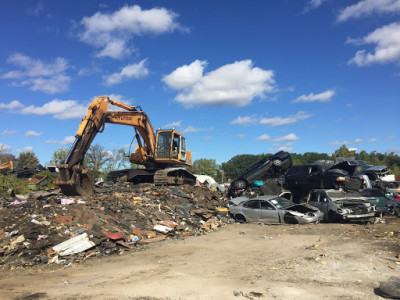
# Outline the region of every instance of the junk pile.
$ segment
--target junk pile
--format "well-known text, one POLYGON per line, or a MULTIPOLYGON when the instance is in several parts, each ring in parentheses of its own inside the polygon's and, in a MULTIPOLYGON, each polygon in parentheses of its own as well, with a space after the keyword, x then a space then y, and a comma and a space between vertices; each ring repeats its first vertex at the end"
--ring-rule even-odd
POLYGON ((226 208, 226 199, 218 190, 203 186, 157 187, 151 184, 130 185, 126 183, 122 185, 105 185, 96 187, 96 194, 90 198, 74 197, 66 197, 57 190, 32 192, 26 196, 16 196, 12 199, 0 199, 0 265, 4 267, 19 267, 50 263, 70 264, 81 261, 93 256, 102 256, 139 248, 143 245, 167 239, 176 239, 188 236, 205 234, 231 221, 226 208))

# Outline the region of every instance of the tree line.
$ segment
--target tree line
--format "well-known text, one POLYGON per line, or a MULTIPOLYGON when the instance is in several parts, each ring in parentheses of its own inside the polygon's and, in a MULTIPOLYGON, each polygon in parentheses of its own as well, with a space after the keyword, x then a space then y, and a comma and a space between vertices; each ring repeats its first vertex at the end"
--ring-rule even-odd
MULTIPOLYGON (((364 150, 357 153, 354 151, 350 151, 344 144, 331 155, 325 153, 309 152, 302 154, 290 153, 293 165, 300 165, 309 164, 319 160, 334 160, 339 157, 348 158, 353 158, 356 160, 361 160, 373 165, 384 165, 388 167, 395 176, 396 178, 400 178, 400 156, 394 153, 379 153, 375 151, 368 153, 364 150)), ((203 174, 211 176, 218 182, 230 182, 236 178, 252 165, 263 158, 272 155, 270 152, 265 154, 259 154, 255 155, 251 154, 246 154, 236 155, 226 162, 218 165, 214 159, 201 159, 195 160, 190 170, 193 174, 203 174)))
MULTIPOLYGON (((244 154, 236 155, 226 162, 218 164, 215 159, 200 158, 194 161, 192 167, 187 169, 194 174, 200 174, 212 176, 219 183, 229 182, 237 177, 253 164, 263 158, 272 155, 270 152, 263 154, 244 154)), ((362 160, 372 165, 386 165, 396 177, 400 179, 400 156, 394 153, 380 153, 373 151, 369 153, 362 151, 358 153, 351 151, 344 145, 330 155, 325 153, 309 152, 302 154, 290 153, 293 165, 309 164, 318 160, 334 160, 339 157, 350 158, 357 160, 362 160)), ((126 168, 138 168, 140 166, 129 163, 129 153, 123 148, 110 151, 106 151, 103 146, 96 144, 90 147, 84 159, 84 167, 90 169, 95 178, 101 177, 105 178, 108 172, 115 170, 126 168)), ((6 153, 0 149, 0 164, 12 160, 16 168, 29 168, 34 167, 40 162, 33 152, 21 152, 18 157, 12 154, 6 153)), ((69 149, 61 148, 52 154, 52 157, 48 165, 56 165, 61 163, 66 159, 69 149)))

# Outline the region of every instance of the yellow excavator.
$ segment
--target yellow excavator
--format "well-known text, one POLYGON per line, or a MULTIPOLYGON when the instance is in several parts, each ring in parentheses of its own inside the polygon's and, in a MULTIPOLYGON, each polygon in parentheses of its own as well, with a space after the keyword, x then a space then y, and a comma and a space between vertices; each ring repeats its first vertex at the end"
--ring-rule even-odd
POLYGON ((14 166, 13 168, 13 163, 10 159, 10 161, 2 164, 0 164, 0 170, 3 169, 8 169, 13 170, 14 166))
POLYGON ((90 105, 87 114, 83 119, 75 136, 75 140, 64 162, 57 166, 59 170, 59 175, 56 183, 65 195, 90 195, 94 193, 94 180, 89 170, 83 167, 83 159, 97 133, 103 132, 106 123, 133 126, 138 146, 130 156, 130 163, 145 165, 146 169, 129 169, 122 173, 127 181, 136 183, 141 182, 153 182, 157 185, 168 185, 195 184, 196 180, 195 176, 182 167, 192 165, 192 153, 186 149, 186 141, 182 134, 173 129, 164 130, 158 129, 156 135, 148 116, 139 106, 130 106, 120 102, 112 100, 108 96, 97 97, 90 105), (122 108, 122 111, 108 111, 109 104, 122 108))

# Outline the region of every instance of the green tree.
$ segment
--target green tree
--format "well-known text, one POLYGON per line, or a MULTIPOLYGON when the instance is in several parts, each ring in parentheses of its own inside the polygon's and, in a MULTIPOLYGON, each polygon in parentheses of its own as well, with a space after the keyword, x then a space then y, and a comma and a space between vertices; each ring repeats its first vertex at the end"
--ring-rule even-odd
POLYGON ((108 172, 112 171, 126 168, 130 167, 129 156, 125 149, 123 148, 119 148, 121 149, 111 151, 111 152, 104 166, 104 171, 108 173, 108 172))
POLYGON ((18 168, 31 168, 36 166, 39 162, 39 161, 34 152, 27 151, 29 152, 21 152, 18 158, 17 167, 18 168))
POLYGON ((332 159, 332 157, 325 153, 307 152, 302 155, 303 159, 302 160, 303 164, 309 164, 319 160, 328 160, 332 159))
POLYGON ((395 164, 390 167, 391 173, 395 175, 395 178, 400 178, 400 166, 396 164, 395 164))
POLYGON ((194 174, 208 175, 212 177, 216 180, 217 180, 219 172, 220 172, 220 166, 217 164, 215 159, 207 159, 203 158, 194 161, 192 167, 187 169, 189 170, 188 171, 194 174))
POLYGON ((334 152, 334 157, 336 158, 341 157, 346 158, 355 157, 355 151, 351 151, 345 146, 347 145, 344 145, 339 148, 339 149, 334 152))
POLYGON ((87 168, 89 168, 94 178, 97 178, 101 177, 103 171, 106 165, 108 160, 110 159, 111 155, 108 151, 105 151, 104 147, 98 144, 95 144, 90 147, 85 157, 86 159, 87 164, 87 168))
POLYGON ((53 153, 52 158, 50 162, 50 164, 55 165, 60 164, 64 162, 69 152, 69 150, 62 147, 57 150, 57 151, 53 153))
POLYGON ((8 163, 11 160, 16 167, 17 161, 17 159, 15 155, 7 153, 1 153, 0 151, 0 164, 4 163, 8 163))
POLYGON ((268 155, 264 154, 256 155, 247 154, 243 154, 241 155, 237 155, 232 158, 227 162, 226 163, 222 163, 221 167, 224 172, 224 175, 226 179, 226 181, 234 179, 240 175, 256 162, 268 155))

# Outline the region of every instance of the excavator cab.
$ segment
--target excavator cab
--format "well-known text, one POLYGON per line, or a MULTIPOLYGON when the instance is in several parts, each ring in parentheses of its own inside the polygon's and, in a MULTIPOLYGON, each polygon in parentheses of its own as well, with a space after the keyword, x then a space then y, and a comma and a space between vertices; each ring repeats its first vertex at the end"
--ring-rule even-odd
POLYGON ((175 163, 190 165, 191 163, 191 154, 186 148, 186 139, 178 132, 173 129, 171 130, 163 130, 159 129, 157 132, 156 143, 155 158, 156 162, 164 163, 169 164, 177 164, 175 163))

